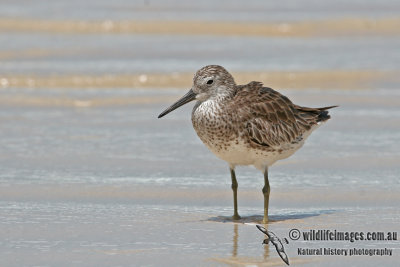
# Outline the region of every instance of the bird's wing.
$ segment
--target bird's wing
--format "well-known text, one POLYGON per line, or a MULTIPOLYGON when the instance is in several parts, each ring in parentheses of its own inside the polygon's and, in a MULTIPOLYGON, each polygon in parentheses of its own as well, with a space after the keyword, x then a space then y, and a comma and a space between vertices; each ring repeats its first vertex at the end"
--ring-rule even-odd
POLYGON ((289 260, 287 255, 283 249, 283 251, 279 251, 277 250, 278 253, 282 260, 288 265, 289 265, 289 260))
POLYGON ((292 143, 297 142, 302 139, 303 133, 310 129, 312 125, 318 123, 318 115, 322 112, 319 109, 305 108, 295 105, 285 96, 270 88, 263 87, 262 83, 256 82, 253 82, 239 87, 235 96, 236 109, 235 111, 242 121, 245 120, 245 127, 250 138, 253 142, 259 145, 272 147, 281 145, 285 143, 292 143))
POLYGON ((269 239, 270 237, 270 235, 267 229, 264 227, 260 225, 256 225, 257 228, 262 232, 268 236, 269 239))
POLYGON ((283 261, 288 265, 289 265, 289 262, 288 257, 284 249, 284 247, 281 241, 275 234, 270 231, 268 231, 270 234, 272 238, 271 237, 271 242, 275 247, 277 252, 283 261))

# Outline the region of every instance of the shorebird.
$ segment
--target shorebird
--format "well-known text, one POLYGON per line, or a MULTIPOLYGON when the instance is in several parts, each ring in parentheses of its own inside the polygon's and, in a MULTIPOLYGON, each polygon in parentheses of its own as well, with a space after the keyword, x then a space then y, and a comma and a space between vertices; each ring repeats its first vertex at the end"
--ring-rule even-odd
POLYGON ((317 108, 304 107, 293 104, 287 97, 272 89, 264 86, 261 82, 253 81, 245 85, 237 85, 232 75, 222 66, 214 65, 208 65, 197 71, 194 76, 192 87, 185 95, 161 113, 158 118, 162 117, 186 103, 197 100, 191 115, 193 127, 201 140, 215 155, 229 164, 232 184, 234 208, 233 220, 237 220, 241 218, 238 213, 237 196, 238 185, 234 168, 239 165, 253 165, 264 174, 264 186, 262 190, 264 197, 264 212, 263 223, 268 223, 268 212, 270 189, 268 174, 268 168, 278 160, 284 159, 290 156, 302 146, 309 135, 314 130, 323 122, 330 118, 327 110, 336 106, 317 108))

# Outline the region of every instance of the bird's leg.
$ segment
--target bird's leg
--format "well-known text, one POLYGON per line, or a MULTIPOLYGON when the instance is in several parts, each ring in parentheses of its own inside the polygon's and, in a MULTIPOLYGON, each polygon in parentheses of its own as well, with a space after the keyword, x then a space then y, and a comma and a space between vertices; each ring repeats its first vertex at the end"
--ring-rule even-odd
POLYGON ((262 190, 264 197, 264 215, 263 222, 264 224, 268 223, 268 209, 269 203, 270 187, 268 177, 268 168, 266 168, 264 174, 264 186, 262 190))
POLYGON ((237 196, 238 183, 237 182, 235 173, 234 168, 231 167, 230 170, 232 183, 231 187, 233 191, 234 209, 234 215, 231 217, 235 220, 237 220, 241 219, 241 218, 238 213, 237 196))

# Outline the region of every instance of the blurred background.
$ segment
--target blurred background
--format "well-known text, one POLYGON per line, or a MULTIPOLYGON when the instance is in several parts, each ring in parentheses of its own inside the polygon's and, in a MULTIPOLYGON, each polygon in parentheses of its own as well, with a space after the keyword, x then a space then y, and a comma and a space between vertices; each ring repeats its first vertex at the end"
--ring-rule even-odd
MULTIPOLYGON (((234 231, 233 254, 230 245, 219 247, 221 243, 231 243, 233 233, 222 224, 201 223, 233 213, 228 166, 209 152, 195 134, 190 121, 191 103, 160 120, 156 115, 190 89, 194 72, 205 65, 218 64, 232 72, 237 83, 260 81, 286 95, 296 104, 313 107, 341 105, 331 111, 332 119, 311 135, 305 146, 292 157, 273 166, 270 172, 272 217, 285 221, 275 230, 285 232, 291 219, 305 218, 306 224, 351 225, 368 221, 373 226, 379 222, 388 230, 399 217, 400 130, 400 2, 394 0, 372 1, 318 1, 312 0, 290 1, 129 1, 1 0, 0 5, 0 210, 2 242, 0 248, 2 266, 20 266, 31 263, 62 266, 72 262, 78 264, 164 264, 165 255, 175 255, 166 265, 192 263, 203 264, 211 252, 220 260, 206 262, 212 265, 225 264, 227 256, 233 264, 265 264, 270 252, 258 256, 259 240, 252 239, 238 245, 238 230, 234 231), (206 242, 193 229, 213 232, 213 241, 206 242), (147 232, 144 223, 152 228, 152 234, 147 232), (176 222, 191 222, 183 223, 177 231, 176 222), (173 234, 164 236, 165 228, 173 234), (252 260, 239 258, 241 253, 252 260)), ((239 211, 243 216, 262 215, 262 174, 249 166, 237 170, 239 186, 239 211)), ((254 236, 253 230, 241 227, 242 237, 254 236)), ((325 267, 343 264, 343 259, 334 263, 325 261, 325 267)), ((365 259, 352 263, 365 266, 365 259)), ((280 258, 273 254, 272 263, 280 258)))

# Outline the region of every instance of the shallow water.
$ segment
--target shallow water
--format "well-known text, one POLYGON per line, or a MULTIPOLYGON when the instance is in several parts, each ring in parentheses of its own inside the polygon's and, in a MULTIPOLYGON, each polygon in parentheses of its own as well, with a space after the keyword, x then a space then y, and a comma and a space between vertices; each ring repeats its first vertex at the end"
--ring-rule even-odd
MULTIPOLYGON (((330 111, 332 119, 315 131, 296 154, 270 168, 271 197, 269 230, 290 242, 284 245, 292 266, 397 266, 400 259, 400 241, 316 241, 290 240, 290 229, 305 231, 323 229, 342 231, 399 231, 400 209, 400 81, 380 72, 400 72, 399 35, 382 32, 347 34, 326 33, 320 36, 276 37, 231 35, 92 33, 43 30, 54 22, 71 21, 78 25, 81 21, 159 20, 276 23, 328 20, 343 22, 344 18, 379 19, 398 17, 400 7, 396 1, 364 1, 362 9, 357 1, 327 1, 233 2, 228 2, 130 1, 60 1, 24 1, 24 7, 17 1, 3 1, 0 5, 0 195, 0 266, 227 266, 284 266, 274 247, 260 245, 265 237, 254 225, 261 220, 263 198, 261 192, 263 184, 262 174, 251 167, 238 167, 240 223, 233 223, 229 217, 233 211, 228 166, 208 151, 195 134, 190 121, 191 103, 161 119, 156 118, 161 111, 185 93, 182 84, 162 83, 160 87, 142 86, 100 85, 90 79, 146 74, 150 75, 193 72, 204 65, 218 63, 241 75, 245 72, 286 73, 293 76, 302 72, 310 73, 288 88, 274 87, 298 104, 311 107, 341 105, 330 111), (321 248, 393 249, 393 256, 298 256, 298 248, 321 248), (19 20, 45 23, 34 31, 16 29, 19 20), (320 70, 336 74, 324 79, 346 79, 344 88, 319 78, 320 70), (72 79, 75 75, 88 80, 73 86, 50 78, 72 79), (15 86, 12 79, 25 81, 26 86, 15 86), (40 78, 48 82, 34 84, 40 78), (311 89, 299 89, 309 84, 311 89), (7 18, 14 23, 7 26, 7 18), (371 77, 363 78, 358 72, 371 77), (354 71, 351 77, 344 74, 354 71)), ((188 89, 192 78, 183 75, 188 89)))
POLYGON ((7 33, 0 36, 0 41, 4 50, 8 51, 1 55, 2 62, 0 70, 3 74, 83 74, 105 74, 171 72, 194 72, 202 66, 212 63, 217 63, 227 67, 232 71, 299 71, 322 70, 382 70, 389 71, 398 70, 400 38, 396 36, 385 37, 377 36, 368 37, 364 36, 356 37, 297 38, 293 39, 283 38, 244 37, 193 36, 143 35, 114 34, 108 35, 94 34, 88 35, 78 34, 56 35, 52 33, 7 33))
MULTIPOLYGON (((2 123, 1 141, 4 154, 1 159, 3 168, 1 175, 2 179, 14 183, 76 182, 127 183, 153 184, 174 186, 211 185, 225 186, 229 181, 226 164, 219 160, 203 146, 191 126, 190 117, 190 104, 162 119, 155 119, 159 112, 185 92, 178 90, 153 90, 139 91, 123 89, 81 91, 77 90, 16 90, 2 92, 10 96, 20 95, 20 97, 41 96, 44 101, 34 106, 3 106, 0 119, 2 123), (167 95, 170 100, 164 102, 132 105, 113 105, 102 107, 45 107, 46 97, 75 99, 81 101, 104 98, 133 98, 145 95, 154 96, 167 95)), ((397 175, 400 171, 398 161, 400 154, 399 139, 400 113, 398 107, 400 96, 393 90, 360 91, 352 95, 362 99, 366 104, 357 107, 347 91, 282 91, 297 103, 313 106, 337 104, 341 106, 331 111, 332 119, 313 133, 304 147, 288 160, 280 162, 271 169, 273 186, 292 188, 300 186, 367 185, 375 185, 381 187, 396 187, 400 185, 397 175), (387 106, 382 106, 381 102, 388 102, 387 106)), ((262 182, 260 174, 250 168, 240 168, 241 186, 249 187, 262 182)))
POLYGON ((340 17, 353 17, 366 16, 374 18, 397 16, 400 9, 398 2, 394 0, 386 0, 377 2, 373 0, 362 1, 362 7, 359 1, 325 1, 321 2, 310 0, 293 1, 287 0, 277 2, 271 1, 259 1, 253 0, 245 2, 239 0, 229 1, 190 1, 170 0, 166 1, 156 0, 144 0, 127 1, 121 0, 110 2, 105 0, 87 1, 74 0, 70 1, 56 0, 49 2, 44 0, 33 2, 25 0, 23 8, 18 2, 9 0, 2 2, 0 13, 3 17, 24 17, 59 20, 63 19, 76 20, 104 20, 108 19, 117 20, 137 19, 142 20, 190 20, 201 21, 214 20, 231 21, 235 20, 242 21, 287 21, 311 19, 322 19, 340 17))

